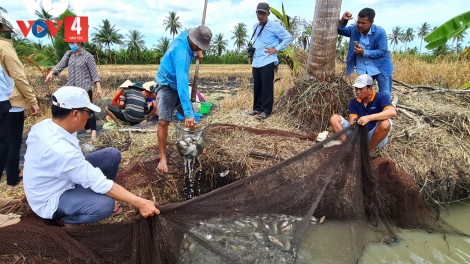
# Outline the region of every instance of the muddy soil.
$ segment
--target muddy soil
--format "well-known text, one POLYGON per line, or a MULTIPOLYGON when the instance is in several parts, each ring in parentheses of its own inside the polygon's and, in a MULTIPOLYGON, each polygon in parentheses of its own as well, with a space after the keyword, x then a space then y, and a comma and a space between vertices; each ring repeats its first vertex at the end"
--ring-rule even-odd
MULTIPOLYGON (((198 84, 198 90, 205 96, 215 100, 221 100, 226 95, 236 93, 240 85, 234 77, 224 82, 205 79, 199 79, 198 84)), ((101 136, 108 131, 101 129, 106 121, 104 111, 96 113, 97 119, 97 128, 98 136, 101 136)), ((24 155, 26 151, 26 144, 25 144, 30 127, 25 127, 23 136, 23 140, 20 153, 20 167, 23 167, 24 159, 24 155)), ((91 134, 85 132, 87 131, 83 130, 77 133, 77 137, 80 141, 80 144, 91 143, 91 134)), ((111 104, 111 100, 109 98, 105 99, 95 100, 94 103, 101 107, 102 109, 107 105, 111 104)), ((48 105, 51 99, 47 97, 38 98, 39 104, 48 105)), ((66 79, 61 76, 58 86, 65 85, 66 79)), ((145 127, 157 125, 153 122, 145 124, 145 127)), ((141 125, 137 125, 133 128, 144 128, 141 125)), ((32 80, 38 82, 43 80, 41 78, 32 80)))

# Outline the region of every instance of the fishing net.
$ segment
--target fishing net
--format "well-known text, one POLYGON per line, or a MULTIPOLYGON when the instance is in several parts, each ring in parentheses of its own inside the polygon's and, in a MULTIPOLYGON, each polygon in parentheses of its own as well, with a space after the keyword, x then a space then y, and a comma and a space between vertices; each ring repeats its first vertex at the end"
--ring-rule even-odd
MULTIPOLYGON (((33 214, 26 215, 20 223, 0 229, 0 262, 49 263, 289 263, 302 262, 305 236, 320 231, 323 226, 321 222, 335 219, 349 223, 348 231, 336 238, 350 244, 348 262, 356 263, 367 243, 382 241, 393 243, 397 238, 394 229, 395 225, 406 228, 418 228, 431 231, 462 234, 451 226, 433 216, 419 194, 419 190, 411 177, 401 170, 390 159, 377 159, 371 162, 367 148, 367 132, 364 127, 354 125, 349 128, 289 159, 283 161, 265 170, 185 202, 164 205, 160 207, 161 214, 152 218, 131 220, 115 223, 65 228, 50 225, 33 214), (342 144, 330 147, 324 147, 329 141, 340 139, 341 135, 346 138, 342 144), (372 238, 367 235, 366 228, 375 230, 372 238)), ((318 251, 323 246, 336 246, 333 242, 318 242, 318 251)))
POLYGON ((183 192, 187 199, 191 199, 198 195, 199 195, 199 183, 201 180, 201 163, 199 156, 203 153, 206 143, 205 135, 212 121, 210 114, 209 103, 203 102, 193 102, 192 106, 194 114, 194 125, 190 128, 186 127, 182 106, 178 105, 174 110, 172 116, 172 123, 175 127, 175 136, 176 140, 175 144, 177 151, 184 159, 184 185, 183 192), (200 167, 196 167, 196 161, 199 166, 200 167))

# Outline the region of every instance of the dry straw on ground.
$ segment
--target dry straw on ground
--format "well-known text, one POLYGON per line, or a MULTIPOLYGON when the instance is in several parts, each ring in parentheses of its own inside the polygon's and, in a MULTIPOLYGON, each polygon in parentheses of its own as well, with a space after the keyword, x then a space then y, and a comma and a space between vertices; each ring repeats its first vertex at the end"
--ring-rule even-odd
MULTIPOLYGON (((427 201, 447 202, 467 195, 470 186, 469 131, 469 111, 466 106, 469 100, 468 95, 448 94, 429 94, 430 90, 415 90, 397 86, 393 94, 399 96, 399 105, 410 113, 411 118, 401 112, 394 120, 394 127, 389 144, 383 150, 372 152, 373 156, 389 157, 414 177, 427 201)), ((218 80, 222 82, 235 81, 239 86, 228 90, 237 90, 236 94, 227 94, 224 99, 218 100, 208 92, 206 94, 215 105, 212 115, 212 123, 222 123, 261 129, 275 129, 304 134, 321 132, 327 120, 300 120, 301 115, 293 115, 292 110, 296 104, 298 113, 313 111, 312 119, 319 117, 315 113, 318 109, 308 101, 314 93, 305 94, 304 103, 296 101, 293 90, 307 89, 316 83, 299 85, 286 66, 281 66, 276 78, 282 78, 275 83, 275 98, 276 106, 271 117, 261 122, 247 115, 252 106, 252 96, 251 69, 249 65, 201 65, 200 76, 201 82, 205 79, 218 80), (308 122, 321 124, 317 127, 311 126, 308 122)), ((232 181, 245 177, 295 155, 316 143, 292 137, 266 135, 257 135, 247 131, 227 128, 209 128, 207 135, 208 142, 206 154, 201 156, 202 167, 208 186, 216 187, 219 173, 229 170, 228 179, 232 181)), ((158 157, 156 133, 115 132, 100 135, 98 147, 114 146, 123 151, 122 178, 119 182, 136 194, 144 196, 161 204, 182 201, 182 192, 183 158, 178 155, 174 147, 174 131, 171 127, 168 146, 171 153, 169 162, 170 172, 166 174, 156 171, 158 157)), ((449 88, 455 88, 464 82, 464 76, 470 76, 470 70, 464 62, 441 62, 438 66, 407 58, 394 58, 395 68, 394 78, 413 85, 424 84, 435 86, 440 83, 447 84, 449 88)), ((100 66, 99 71, 102 78, 105 96, 111 97, 115 92, 115 85, 127 79, 145 81, 153 79, 158 66, 100 66)), ((28 76, 40 97, 46 96, 50 90, 59 87, 63 80, 56 81, 52 86, 46 89, 41 76, 32 69, 28 69, 28 76)), ((23 191, 6 192, 6 182, 2 180, 0 190, 4 197, 24 198, 23 191)), ((352 94, 353 89, 346 85, 352 82, 357 75, 353 74, 340 84, 344 90, 344 94, 334 95, 340 97, 352 94)), ((106 221, 117 221, 135 216, 135 209, 125 205, 126 214, 114 217, 106 221)), ((337 75, 344 76, 344 65, 337 62, 337 75)), ((37 118, 28 118, 26 122, 29 126, 41 120, 37 118)), ((47 114, 41 118, 50 116, 46 100, 42 108, 47 114)), ((346 104, 337 108, 343 114, 348 110, 346 104)), ((27 204, 23 203, 21 211, 26 210, 27 204)))

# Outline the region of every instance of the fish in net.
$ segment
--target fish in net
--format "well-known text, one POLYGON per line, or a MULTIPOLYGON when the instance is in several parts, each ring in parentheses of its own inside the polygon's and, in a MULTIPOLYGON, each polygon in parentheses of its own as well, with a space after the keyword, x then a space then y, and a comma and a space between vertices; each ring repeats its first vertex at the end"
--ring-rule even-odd
POLYGON ((366 127, 354 125, 304 151, 265 170, 185 202, 164 205, 160 207, 161 215, 146 219, 128 220, 123 222, 67 228, 50 225, 33 214, 24 215, 24 220, 17 224, 0 229, 0 262, 51 263, 250 263, 295 263, 302 259, 302 243, 307 230, 321 227, 322 219, 335 219, 350 223, 349 233, 335 239, 349 241, 352 253, 348 260, 352 263, 356 263, 367 243, 382 241, 393 243, 398 239, 393 227, 418 228, 434 232, 465 235, 431 213, 420 195, 419 190, 412 178, 389 159, 381 158, 371 161, 368 150, 366 127), (324 147, 328 142, 339 139, 346 134, 346 140, 339 145, 324 147), (366 237, 366 231, 372 227, 375 231, 375 238, 366 237))

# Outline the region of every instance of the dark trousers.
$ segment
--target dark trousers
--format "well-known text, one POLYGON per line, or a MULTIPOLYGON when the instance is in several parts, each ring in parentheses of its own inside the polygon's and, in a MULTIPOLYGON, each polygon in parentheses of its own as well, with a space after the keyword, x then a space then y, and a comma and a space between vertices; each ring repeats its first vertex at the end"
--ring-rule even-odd
MULTIPOLYGON (((97 129, 96 120, 96 114, 94 114, 92 118, 88 119, 88 120, 85 126, 85 129, 88 130, 88 129, 95 130, 97 129)), ((93 94, 91 89, 88 91, 87 92, 91 102, 93 102, 93 94)))
POLYGON ((20 170, 19 169, 20 153, 23 133, 24 123, 24 111, 19 112, 9 112, 9 125, 10 131, 8 156, 5 168, 6 168, 7 180, 7 185, 15 185, 20 182, 19 175, 20 170))
POLYGON ((253 110, 258 111, 264 112, 267 116, 271 115, 273 107, 274 99, 274 71, 275 67, 274 63, 271 63, 262 67, 258 68, 253 67, 252 71, 254 82, 254 88, 253 92, 254 96, 253 105, 253 110))
POLYGON ((0 102, 0 180, 6 165, 9 150, 10 142, 10 127, 9 123, 10 123, 9 117, 10 113, 8 112, 11 107, 10 102, 8 100, 0 102))
MULTIPOLYGON (((98 194, 89 188, 85 188, 80 185, 76 185, 74 189, 68 190, 66 191, 60 196, 57 211, 53 214, 53 219, 59 219, 68 224, 78 224, 95 222, 106 218, 110 216, 114 209, 115 203, 113 198, 105 194, 98 194)), ((86 160, 95 167, 100 169, 107 178, 114 181, 117 175, 121 158, 119 150, 112 148, 107 148, 89 154, 85 156, 86 160)))

